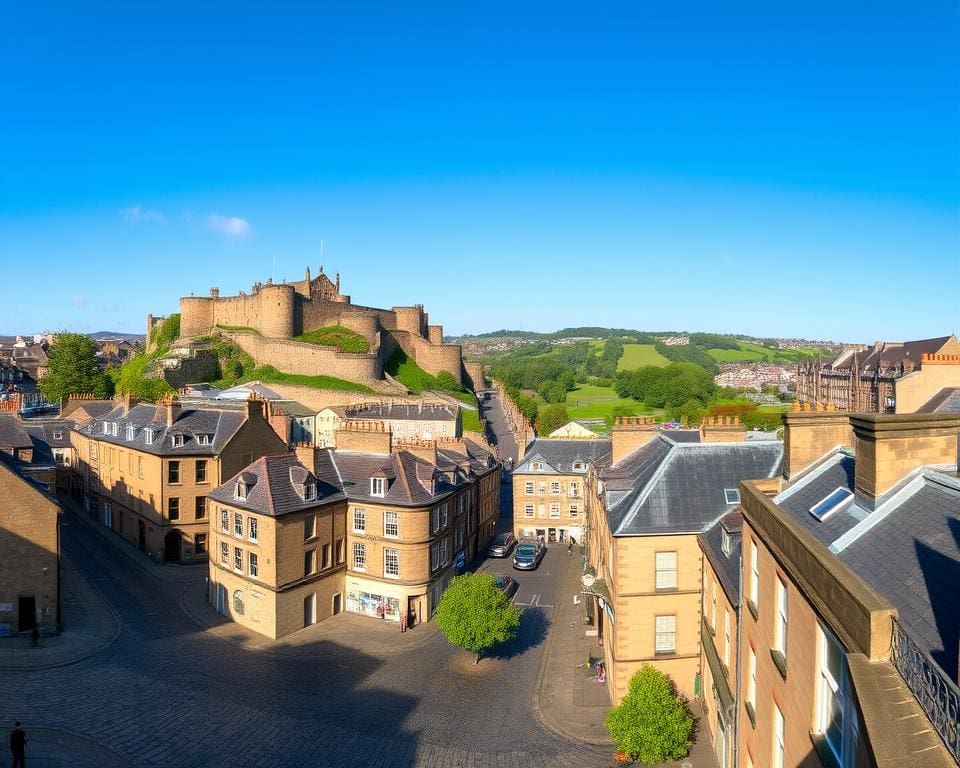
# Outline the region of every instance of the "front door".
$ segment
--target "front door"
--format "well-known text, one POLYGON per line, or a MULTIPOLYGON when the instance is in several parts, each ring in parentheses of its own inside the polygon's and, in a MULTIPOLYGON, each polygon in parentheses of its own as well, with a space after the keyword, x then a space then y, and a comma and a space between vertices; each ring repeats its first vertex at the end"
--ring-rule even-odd
POLYGON ((145 551, 146 540, 145 537, 145 525, 143 521, 138 521, 138 547, 141 551, 145 551))
POLYGON ((164 537, 164 561, 168 563, 179 562, 181 559, 181 533, 177 530, 172 530, 164 537))
POLYGON ((18 597, 18 631, 22 632, 32 630, 36 623, 36 612, 35 597, 31 596, 27 597, 18 597))
POLYGON ((224 616, 229 616, 227 600, 227 591, 224 585, 220 584, 216 584, 216 609, 218 613, 224 616))
POLYGON ((304 627, 310 626, 316 623, 316 594, 312 594, 304 598, 304 627))
POLYGON ((332 605, 332 614, 335 615, 339 614, 342 610, 342 597, 341 593, 337 593, 333 596, 332 605))

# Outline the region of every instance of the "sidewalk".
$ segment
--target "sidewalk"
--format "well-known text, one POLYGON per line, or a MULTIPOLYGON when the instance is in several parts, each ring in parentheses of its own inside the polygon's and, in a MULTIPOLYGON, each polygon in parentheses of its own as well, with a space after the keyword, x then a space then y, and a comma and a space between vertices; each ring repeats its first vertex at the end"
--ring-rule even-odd
MULTIPOLYGON (((541 668, 538 688, 534 700, 534 710, 545 727, 561 736, 589 743, 614 746, 603 725, 605 714, 612 706, 606 686, 597 683, 595 671, 577 668, 589 658, 603 658, 605 649, 597 645, 597 638, 585 634, 591 627, 578 623, 578 614, 584 606, 573 604, 573 596, 580 593, 581 559, 576 555, 569 558, 570 562, 559 589, 558 604, 541 668)), ((699 768, 715 768, 718 764, 709 739, 708 730, 700 721, 702 714, 699 702, 690 702, 690 710, 698 722, 696 729, 697 739, 688 757, 678 763, 665 763, 651 768, 671 768, 688 763, 699 768)))
MULTIPOLYGON (((127 768, 139 764, 134 760, 110 748, 79 735, 65 731, 46 728, 32 728, 30 723, 24 722, 28 740, 26 754, 26 762, 33 768, 127 768)), ((4 744, 4 748, 0 755, 0 766, 8 766, 9 752, 4 744)))
POLYGON ((278 640, 273 640, 218 614, 207 598, 207 582, 203 581, 186 585, 181 598, 181 605, 184 611, 210 634, 248 649, 280 656, 299 658, 321 657, 333 653, 342 653, 343 648, 348 647, 369 655, 395 655, 419 646, 438 633, 436 624, 432 622, 420 624, 401 634, 398 623, 346 612, 333 616, 278 640))
POLYGON ((61 605, 63 630, 59 635, 42 637, 38 648, 31 647, 31 636, 23 635, 0 639, 0 671, 41 669, 74 663, 101 652, 115 640, 120 631, 120 624, 112 610, 80 573, 72 561, 68 557, 61 555, 61 572, 62 582, 61 605))

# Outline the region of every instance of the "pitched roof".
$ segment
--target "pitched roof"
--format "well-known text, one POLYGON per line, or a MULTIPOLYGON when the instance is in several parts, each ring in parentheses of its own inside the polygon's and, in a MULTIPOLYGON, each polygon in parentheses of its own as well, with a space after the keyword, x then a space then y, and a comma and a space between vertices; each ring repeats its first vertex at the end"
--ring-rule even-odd
POLYGON ((459 406, 443 403, 395 403, 391 402, 385 403, 369 402, 346 406, 346 415, 348 419, 385 421, 389 420, 406 420, 455 421, 459 414, 459 406))
POLYGON ((5 449, 24 449, 33 447, 33 443, 30 436, 24 428, 22 422, 15 416, 8 413, 0 413, 0 448, 5 449))
POLYGON ((246 420, 245 404, 234 405, 223 403, 199 404, 195 405, 181 404, 180 413, 172 425, 166 426, 166 407, 147 404, 137 404, 125 414, 123 405, 118 403, 112 410, 75 428, 77 432, 104 442, 131 447, 150 454, 167 456, 186 455, 217 455, 234 436, 246 420), (103 424, 110 424, 117 423, 117 434, 105 433, 103 424), (184 443, 179 446, 174 445, 173 435, 181 435, 184 443), (147 430, 152 430, 153 438, 152 443, 146 443, 147 430), (133 439, 127 439, 129 426, 133 426, 133 439))
POLYGON ((739 604, 740 561, 742 542, 742 514, 735 510, 718 520, 698 537, 705 555, 710 562, 727 597, 736 611, 739 604), (723 544, 725 532, 729 546, 725 552, 723 544))
POLYGON ((514 470, 512 474, 525 474, 533 472, 531 463, 536 460, 542 461, 546 466, 545 473, 568 474, 574 473, 573 464, 582 461, 585 465, 594 464, 601 466, 609 464, 612 444, 610 438, 583 440, 537 438, 529 445, 522 461, 514 470))
POLYGON ((638 535, 704 531, 717 519, 735 508, 738 501, 728 502, 726 490, 736 491, 739 500, 739 481, 775 477, 782 472, 783 444, 778 441, 730 443, 678 443, 661 434, 616 465, 601 471, 608 521, 614 535, 638 535))
POLYGON ((918 413, 960 413, 960 387, 949 387, 943 389, 917 410, 918 413))
POLYGON ((229 400, 234 399, 246 400, 252 392, 262 399, 273 400, 278 400, 282 399, 278 393, 263 384, 259 381, 252 381, 223 390, 217 395, 217 399, 229 400))
POLYGON ((895 368, 906 362, 920 364, 922 354, 937 354, 954 336, 950 336, 904 342, 878 342, 863 351, 855 352, 847 350, 826 367, 836 370, 850 370, 855 364, 859 369, 882 370, 895 368))

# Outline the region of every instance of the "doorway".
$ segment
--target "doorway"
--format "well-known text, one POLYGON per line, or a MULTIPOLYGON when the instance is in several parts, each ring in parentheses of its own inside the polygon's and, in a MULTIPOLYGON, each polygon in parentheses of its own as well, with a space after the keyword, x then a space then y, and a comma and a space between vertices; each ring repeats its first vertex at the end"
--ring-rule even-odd
POLYGON ((140 551, 145 551, 146 542, 145 531, 145 525, 142 520, 138 522, 138 547, 140 551))
POLYGON ((304 598, 303 607, 304 605, 304 627, 308 627, 316 623, 316 594, 314 593, 304 598))
POLYGON ((181 533, 177 530, 172 530, 164 537, 164 561, 167 563, 173 563, 180 562, 181 558, 181 533))
POLYGON ((557 529, 553 528, 548 528, 548 541, 551 543, 555 543, 557 539, 557 529))
POLYGON ((216 584, 216 610, 221 615, 229 617, 227 598, 227 590, 223 584, 216 584))
POLYGON ((32 630, 36 624, 36 610, 35 597, 31 596, 27 597, 22 596, 18 598, 18 631, 23 632, 32 630))
POLYGON ((338 615, 342 610, 342 593, 337 593, 333 595, 332 602, 332 615, 338 615))

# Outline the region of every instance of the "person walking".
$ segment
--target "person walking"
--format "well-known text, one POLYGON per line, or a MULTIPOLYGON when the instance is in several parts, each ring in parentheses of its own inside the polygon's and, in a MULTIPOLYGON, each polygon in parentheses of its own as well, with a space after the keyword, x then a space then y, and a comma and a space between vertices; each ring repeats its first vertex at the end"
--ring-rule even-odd
POLYGON ((568 538, 568 545, 567 547, 568 555, 572 555, 573 544, 573 540, 572 538, 568 538))
POLYGON ((400 617, 400 629, 401 633, 405 633, 407 630, 408 620, 408 616, 406 612, 403 612, 400 617))
POLYGON ((9 742, 12 755, 12 768, 25 768, 25 751, 27 740, 26 733, 21 727, 21 723, 17 721, 14 729, 10 734, 10 738, 9 742))

